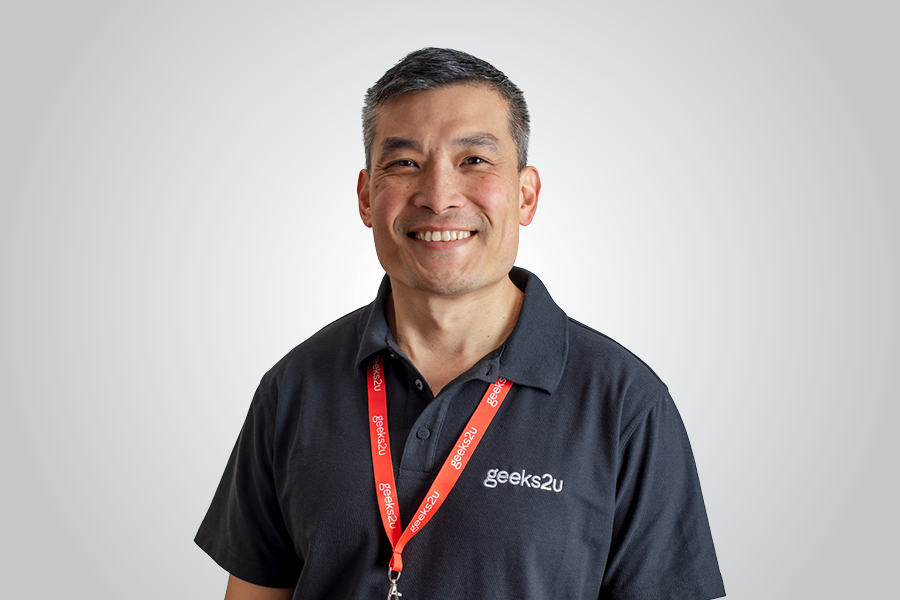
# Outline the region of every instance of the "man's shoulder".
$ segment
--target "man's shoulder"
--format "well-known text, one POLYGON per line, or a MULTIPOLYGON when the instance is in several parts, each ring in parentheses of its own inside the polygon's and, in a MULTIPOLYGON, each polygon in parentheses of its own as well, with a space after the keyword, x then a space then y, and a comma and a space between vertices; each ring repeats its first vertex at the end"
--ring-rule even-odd
POLYGON ((631 405, 667 396, 667 388, 654 371, 636 355, 610 337, 568 316, 551 298, 546 288, 537 276, 523 269, 517 268, 509 275, 526 295, 520 319, 521 331, 514 331, 509 347, 517 357, 526 357, 527 368, 520 365, 517 373, 525 384, 531 382, 551 392, 561 383, 566 393, 576 393, 595 398, 600 394, 609 402, 619 405, 626 401, 631 405), (546 377, 531 377, 532 373, 542 374, 546 377))
POLYGON ((569 317, 569 347, 567 371, 574 379, 581 379, 583 387, 594 397, 601 397, 616 408, 623 423, 636 423, 654 406, 670 399, 669 390, 653 369, 635 354, 610 337, 569 317))
POLYGON ((665 387, 664 383, 648 364, 627 348, 612 338, 568 316, 569 330, 570 358, 581 363, 586 362, 600 368, 631 373, 659 386, 665 387))
POLYGON ((293 348, 270 369, 264 377, 278 380, 295 377, 300 374, 313 374, 318 373, 328 375, 335 374, 342 369, 354 369, 363 328, 371 305, 367 305, 347 314, 330 323, 293 348))

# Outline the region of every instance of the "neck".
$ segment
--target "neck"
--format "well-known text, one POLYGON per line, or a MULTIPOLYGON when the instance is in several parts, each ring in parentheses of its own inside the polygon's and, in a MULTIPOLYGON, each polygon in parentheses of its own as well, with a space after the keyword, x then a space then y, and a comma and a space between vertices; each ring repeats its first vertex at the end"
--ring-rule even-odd
POLYGON ((451 297, 423 293, 400 286, 393 287, 387 306, 387 319, 396 343, 425 378, 435 396, 451 381, 470 368, 484 356, 502 345, 515 326, 524 295, 508 277, 493 286, 463 296, 451 297))

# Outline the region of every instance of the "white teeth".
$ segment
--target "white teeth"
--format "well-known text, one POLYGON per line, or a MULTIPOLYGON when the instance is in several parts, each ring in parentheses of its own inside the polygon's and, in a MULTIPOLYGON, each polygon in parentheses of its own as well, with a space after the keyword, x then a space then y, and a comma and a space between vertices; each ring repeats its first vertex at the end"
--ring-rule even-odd
POLYGON ((464 239, 471 236, 471 231, 448 231, 439 231, 415 232, 415 238, 419 240, 430 241, 454 241, 464 239))

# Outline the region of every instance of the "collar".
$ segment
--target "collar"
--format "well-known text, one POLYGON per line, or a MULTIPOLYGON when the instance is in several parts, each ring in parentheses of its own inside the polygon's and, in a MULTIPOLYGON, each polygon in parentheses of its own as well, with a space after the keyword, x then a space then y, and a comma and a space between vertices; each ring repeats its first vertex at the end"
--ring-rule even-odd
MULTIPOLYGON (((568 354, 568 318, 553 300, 538 277, 526 270, 514 266, 509 276, 525 295, 516 326, 504 344, 498 358, 494 361, 497 371, 490 370, 486 375, 492 383, 498 375, 511 380, 516 384, 539 388, 553 394, 560 381, 568 354)), ((364 308, 360 326, 360 341, 357 357, 357 366, 361 368, 372 354, 386 350, 399 352, 387 323, 385 308, 387 298, 391 291, 390 278, 385 274, 373 303, 364 308)))

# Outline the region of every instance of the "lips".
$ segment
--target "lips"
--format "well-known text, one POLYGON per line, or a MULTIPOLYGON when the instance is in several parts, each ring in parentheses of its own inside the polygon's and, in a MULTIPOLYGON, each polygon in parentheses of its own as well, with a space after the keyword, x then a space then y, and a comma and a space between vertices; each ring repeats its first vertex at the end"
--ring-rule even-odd
POLYGON ((415 239, 430 242, 436 242, 441 241, 443 242, 461 240, 470 237, 474 232, 467 230, 444 230, 442 231, 424 231, 414 232, 412 235, 415 239))

